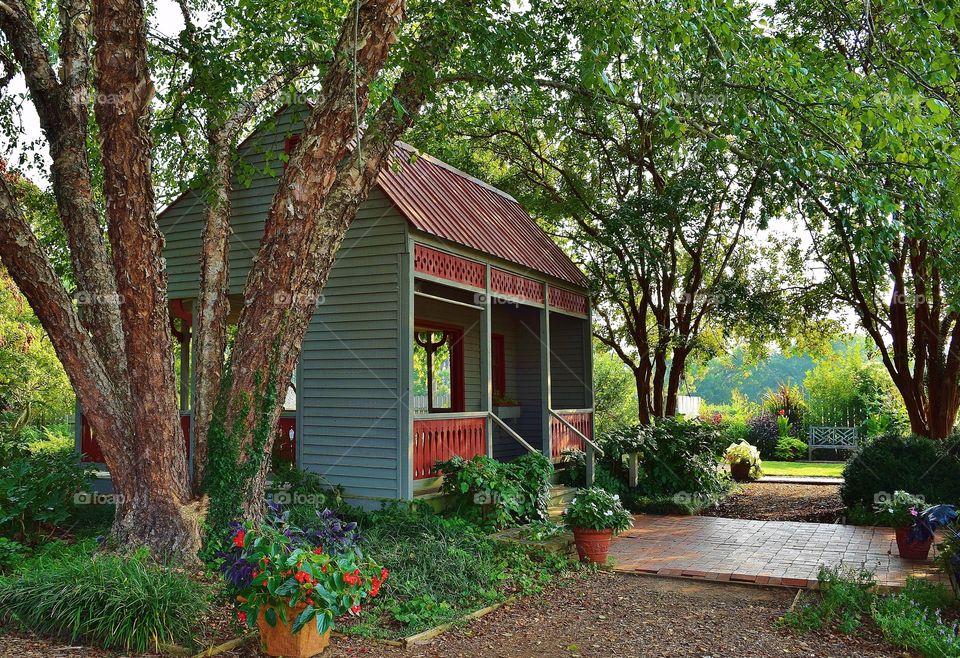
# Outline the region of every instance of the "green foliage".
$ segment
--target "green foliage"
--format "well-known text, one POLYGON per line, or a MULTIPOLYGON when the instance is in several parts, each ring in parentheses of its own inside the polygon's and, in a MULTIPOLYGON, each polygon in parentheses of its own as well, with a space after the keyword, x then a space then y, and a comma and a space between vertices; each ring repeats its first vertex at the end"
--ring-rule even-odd
POLYGON ((550 478, 553 471, 552 464, 541 454, 528 453, 511 462, 504 463, 480 454, 467 461, 458 455, 445 462, 438 462, 437 467, 444 476, 441 492, 452 497, 454 513, 482 526, 495 529, 546 518, 550 478))
POLYGON ((848 462, 844 470, 844 483, 841 489, 842 500, 849 508, 858 505, 871 508, 879 497, 890 496, 896 490, 908 491, 923 498, 930 504, 944 503, 953 504, 960 503, 960 478, 956 477, 960 469, 960 453, 949 451, 950 443, 912 435, 888 434, 869 441, 848 462))
POLYGON ((922 498, 912 495, 907 492, 898 490, 894 492, 892 496, 885 496, 874 505, 874 509, 880 524, 896 528, 913 526, 916 522, 917 517, 927 506, 922 498))
POLYGON ((289 462, 280 462, 272 470, 272 478, 268 494, 276 501, 282 503, 289 513, 290 523, 296 526, 305 527, 316 521, 316 510, 328 509, 339 510, 346 506, 343 495, 344 491, 341 485, 332 486, 321 476, 313 472, 302 469, 289 462))
POLYGON ((804 379, 804 387, 807 393, 809 408, 808 417, 811 425, 860 426, 866 436, 871 437, 884 433, 909 428, 903 402, 884 366, 869 355, 862 341, 852 341, 834 347, 831 352, 819 359, 804 379))
POLYGON ((594 430, 595 435, 604 435, 630 425, 636 422, 638 410, 636 385, 633 375, 620 359, 609 351, 595 345, 594 354, 594 369, 593 376, 595 401, 594 430))
POLYGON ((795 461, 803 458, 808 455, 808 445, 804 442, 795 438, 788 437, 779 439, 773 455, 775 460, 782 461, 795 461))
POLYGON ((164 644, 191 644, 193 630, 201 620, 207 606, 207 594, 201 586, 184 574, 170 568, 155 565, 144 554, 125 557, 109 554, 91 556, 69 553, 14 577, 0 579, 0 613, 13 619, 34 632, 126 651, 155 652, 164 644))
POLYGON ((611 493, 632 498, 644 498, 663 499, 679 494, 695 497, 713 498, 727 489, 727 477, 718 469, 718 460, 729 443, 722 428, 714 423, 680 418, 660 418, 653 426, 635 426, 615 431, 598 438, 605 454, 598 459, 595 484, 611 493), (632 452, 638 452, 638 488, 627 492, 628 470, 627 455, 632 452))
POLYGON ((768 390, 763 399, 763 407, 766 412, 778 420, 778 429, 782 438, 788 435, 794 436, 803 430, 808 409, 803 392, 798 386, 780 382, 776 389, 768 390))
POLYGON ((0 433, 15 434, 31 424, 57 422, 72 412, 74 399, 71 386, 51 344, 35 315, 5 270, 0 269, 0 410, 0 433))
POLYGON ((820 573, 820 590, 818 594, 806 594, 781 620, 785 626, 804 632, 834 628, 848 634, 856 632, 861 626, 865 617, 872 618, 888 641, 900 648, 931 658, 960 655, 960 638, 956 625, 944 622, 943 613, 958 606, 957 600, 944 585, 909 577, 901 592, 884 596, 875 594, 873 577, 869 572, 834 569, 822 569, 820 573))
POLYGON ((32 454, 51 453, 75 453, 75 438, 66 422, 53 425, 43 426, 28 426, 23 428, 20 433, 20 437, 32 454))
POLYGON ((864 616, 869 614, 874 595, 872 591, 876 583, 871 573, 863 570, 855 571, 842 568, 821 568, 818 578, 819 584, 819 594, 812 602, 810 594, 806 600, 800 600, 796 606, 784 615, 782 623, 798 631, 809 631, 830 628, 835 624, 843 633, 852 633, 860 627, 864 616))
POLYGON ((957 600, 944 585, 910 579, 902 592, 882 599, 874 605, 873 616, 887 641, 900 648, 918 653, 926 658, 937 658, 960 655, 960 637, 955 626, 945 624, 941 612, 957 606, 957 600))
MULTIPOLYGON (((814 357, 811 353, 774 352, 755 359, 741 346, 726 354, 714 357, 704 364, 694 364, 690 369, 690 376, 695 382, 695 394, 703 398, 711 407, 760 403, 767 391, 775 388, 782 381, 803 381, 805 374, 814 366, 814 357)), ((755 415, 756 410, 750 410, 748 416, 755 415)))
MULTIPOLYGON (((273 428, 270 421, 277 394, 276 367, 279 352, 278 345, 273 345, 268 377, 265 384, 259 372, 255 378, 255 388, 259 391, 251 402, 255 411, 252 432, 252 442, 246 448, 247 459, 241 459, 241 449, 249 428, 241 421, 233 422, 229 436, 226 430, 227 417, 226 396, 222 394, 215 407, 208 432, 208 464, 205 477, 204 487, 210 502, 207 518, 207 553, 220 547, 216 544, 225 536, 232 520, 243 517, 241 505, 250 497, 249 492, 264 460, 268 458, 265 447, 273 428)), ((238 398, 233 414, 236 419, 246 418, 251 404, 248 393, 243 393, 238 398)), ((232 378, 229 363, 221 387, 225 391, 230 389, 232 378)))
POLYGON ((613 495, 598 486, 579 490, 563 515, 566 526, 571 529, 611 530, 617 535, 632 526, 632 517, 622 504, 618 495, 613 495))
POLYGON ((0 534, 20 539, 33 538, 45 528, 52 528, 65 523, 72 513, 74 494, 87 488, 90 472, 79 463, 77 456, 72 450, 62 451, 51 451, 42 446, 40 451, 34 453, 22 439, 8 439, 0 441, 0 534))
POLYGON ((745 464, 750 466, 749 478, 758 480, 762 473, 762 462, 757 448, 744 441, 736 444, 731 444, 724 453, 723 458, 724 462, 731 466, 745 464))
POLYGON ((0 574, 6 574, 13 570, 21 563, 27 552, 27 548, 18 542, 8 539, 4 537, 0 537, 0 574))
POLYGON ((495 541, 474 525, 459 517, 444 518, 434 514, 425 507, 409 507, 395 504, 361 518, 366 553, 373 559, 392 568, 390 576, 359 625, 351 627, 347 632, 384 637, 404 636, 453 620, 467 612, 492 604, 514 594, 538 592, 557 572, 571 565, 565 557, 533 550, 513 543, 495 541))

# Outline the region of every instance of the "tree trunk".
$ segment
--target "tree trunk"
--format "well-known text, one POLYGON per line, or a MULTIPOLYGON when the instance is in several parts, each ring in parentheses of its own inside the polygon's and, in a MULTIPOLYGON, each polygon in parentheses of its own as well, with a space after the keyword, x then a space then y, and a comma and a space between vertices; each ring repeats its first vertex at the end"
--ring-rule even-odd
POLYGON ((128 369, 136 375, 130 378, 131 410, 128 444, 135 448, 129 467, 111 471, 115 486, 122 497, 115 522, 115 534, 122 543, 155 547, 167 553, 194 557, 199 547, 199 517, 190 511, 191 497, 188 485, 185 443, 179 417, 176 392, 162 236, 156 222, 151 166, 150 105, 154 92, 147 65, 146 25, 143 4, 135 0, 95 0, 93 7, 93 34, 95 39, 96 87, 95 115, 101 132, 105 200, 114 270, 123 274, 117 281, 128 369))
POLYGON ((260 515, 267 462, 282 404, 282 392, 288 387, 308 322, 347 226, 325 223, 324 205, 337 177, 337 169, 358 129, 354 118, 366 111, 370 84, 380 73, 402 17, 403 0, 371 0, 350 11, 321 86, 321 97, 309 117, 300 142, 283 173, 267 218, 263 238, 247 279, 242 310, 226 378, 221 387, 218 408, 210 428, 207 488, 211 498, 211 526, 221 528, 241 513, 254 519, 260 515))

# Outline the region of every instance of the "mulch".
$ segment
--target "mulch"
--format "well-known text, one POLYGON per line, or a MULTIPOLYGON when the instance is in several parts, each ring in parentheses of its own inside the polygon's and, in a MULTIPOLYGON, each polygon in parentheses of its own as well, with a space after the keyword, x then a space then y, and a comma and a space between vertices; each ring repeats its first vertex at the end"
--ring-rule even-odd
POLYGON ((777 521, 787 521, 833 523, 844 517, 844 506, 839 496, 840 485, 804 485, 756 482, 738 486, 739 490, 729 496, 717 506, 703 511, 701 515, 741 519, 777 521))
MULTIPOLYGON (((718 656, 852 658, 904 656, 884 643, 876 631, 868 626, 855 637, 829 632, 799 635, 779 626, 776 622, 792 603, 794 593, 788 590, 654 578, 601 571, 568 577, 550 586, 544 593, 516 601, 482 618, 453 628, 429 644, 405 650, 366 640, 335 638, 323 658, 351 658, 382 656, 386 658, 483 657, 505 658, 650 657, 697 657, 718 656)), ((0 636, 0 656, 70 658, 102 658, 119 654, 33 638, 0 636)), ((252 658, 262 656, 255 644, 223 655, 233 658, 252 658)))

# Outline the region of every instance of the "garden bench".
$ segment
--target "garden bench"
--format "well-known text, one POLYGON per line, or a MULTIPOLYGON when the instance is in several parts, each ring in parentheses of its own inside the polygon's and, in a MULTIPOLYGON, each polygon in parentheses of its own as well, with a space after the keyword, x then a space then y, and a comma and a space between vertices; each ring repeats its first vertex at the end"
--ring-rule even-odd
POLYGON ((813 451, 817 448, 856 451, 859 447, 857 427, 827 426, 811 426, 809 429, 808 458, 812 460, 813 451))

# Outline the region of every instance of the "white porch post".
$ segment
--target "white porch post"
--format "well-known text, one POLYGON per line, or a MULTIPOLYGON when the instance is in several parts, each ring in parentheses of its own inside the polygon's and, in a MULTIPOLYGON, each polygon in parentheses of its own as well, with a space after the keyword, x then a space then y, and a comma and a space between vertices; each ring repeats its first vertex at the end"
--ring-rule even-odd
POLYGON ((543 453, 547 458, 552 460, 552 442, 550 409, 552 409, 550 339, 549 283, 544 283, 544 305, 540 310, 541 380, 541 397, 543 406, 542 425, 542 447, 543 453))
POLYGON ((485 421, 485 449, 487 457, 493 457, 493 421, 490 415, 493 411, 492 388, 492 317, 490 271, 490 264, 485 265, 485 290, 480 317, 480 371, 481 393, 481 410, 487 413, 485 421))

